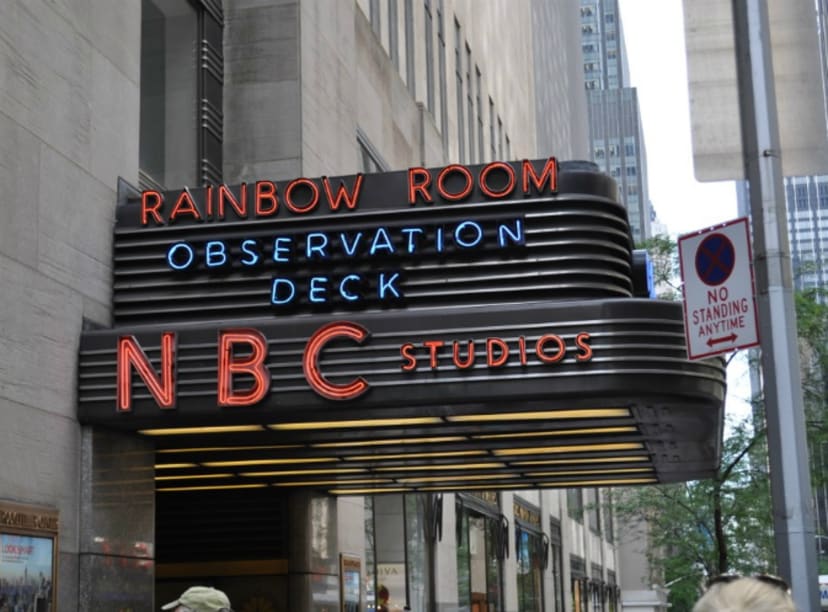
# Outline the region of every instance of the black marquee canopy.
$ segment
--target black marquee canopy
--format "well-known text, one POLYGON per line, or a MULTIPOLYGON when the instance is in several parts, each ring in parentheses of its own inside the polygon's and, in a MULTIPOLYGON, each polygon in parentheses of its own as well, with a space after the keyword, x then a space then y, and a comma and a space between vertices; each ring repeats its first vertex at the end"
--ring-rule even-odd
POLYGON ((155 439, 157 491, 276 487, 311 488, 337 494, 628 485, 681 481, 711 476, 719 462, 725 387, 723 360, 687 360, 681 304, 650 299, 645 267, 632 247, 626 211, 617 201, 617 184, 591 164, 551 159, 355 175, 124 195, 116 211, 112 328, 83 332, 79 368, 79 419, 83 424, 138 433, 155 439))

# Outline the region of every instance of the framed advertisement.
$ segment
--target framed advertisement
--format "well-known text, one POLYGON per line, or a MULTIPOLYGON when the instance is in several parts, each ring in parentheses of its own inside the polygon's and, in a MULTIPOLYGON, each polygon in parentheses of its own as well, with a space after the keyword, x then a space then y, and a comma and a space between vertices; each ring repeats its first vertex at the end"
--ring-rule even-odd
POLYGON ((341 612, 361 612, 361 558, 352 555, 340 554, 340 590, 341 612))
POLYGON ((56 612, 56 592, 58 529, 58 512, 53 509, 28 506, 0 501, 0 610, 30 610, 34 612, 56 612))

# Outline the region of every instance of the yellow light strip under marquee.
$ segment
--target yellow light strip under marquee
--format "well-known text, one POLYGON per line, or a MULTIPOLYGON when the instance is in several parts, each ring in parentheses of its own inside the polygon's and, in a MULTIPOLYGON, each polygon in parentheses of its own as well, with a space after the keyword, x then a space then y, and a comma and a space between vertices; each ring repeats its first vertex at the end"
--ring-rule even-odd
POLYGON ((277 459, 261 459, 239 460, 215 461, 203 462, 202 465, 206 467, 239 467, 259 465, 281 465, 313 463, 338 462, 338 458, 279 458, 277 459))
POLYGON ((641 468, 625 468, 603 469, 579 470, 550 471, 546 472, 527 472, 525 476, 534 477, 577 476, 582 475, 609 474, 634 473, 653 473, 655 469, 648 467, 641 468))
POLYGON ((603 487, 640 484, 654 484, 658 482, 656 477, 650 478, 611 479, 603 480, 567 481, 568 482, 546 483, 540 482, 537 486, 546 488, 589 487, 603 487))
POLYGON ((235 475, 231 473, 218 473, 214 474, 200 474, 178 475, 155 476, 155 481, 183 480, 211 479, 213 478, 229 478, 235 475))
POLYGON ((388 493, 397 493, 412 492, 411 488, 398 487, 400 488, 377 488, 355 489, 329 489, 327 493, 334 495, 341 495, 345 496, 358 495, 368 495, 388 493))
POLYGON ((463 436, 444 436, 442 437, 430 437, 399 439, 385 439, 338 442, 315 443, 310 445, 313 448, 335 448, 339 447, 344 448, 348 447, 369 446, 400 445, 423 444, 451 442, 460 442, 467 439, 463 436))
POLYGON ((265 471, 257 472, 242 472, 238 476, 247 477, 260 477, 283 476, 289 476, 339 474, 345 474, 364 473, 368 470, 364 468, 329 468, 327 469, 293 470, 265 471))
POLYGON ((476 422, 540 420, 578 419, 583 418, 589 419, 608 418, 631 418, 631 411, 626 408, 602 408, 600 409, 584 409, 562 410, 484 414, 458 415, 444 417, 448 422, 476 422))
POLYGON ((409 484, 451 480, 452 482, 457 481, 498 480, 510 478, 516 478, 520 475, 514 474, 489 474, 467 475, 464 476, 451 474, 453 475, 447 477, 446 475, 426 477, 406 478, 398 478, 397 481, 401 483, 409 484))
POLYGON ((438 417, 411 417, 409 418, 397 418, 329 421, 315 422, 298 422, 270 424, 266 426, 272 430, 284 431, 309 430, 351 428, 393 426, 404 426, 438 424, 443 421, 438 417))
POLYGON ((549 430, 537 432, 524 432, 478 435, 472 435, 471 439, 500 439, 519 438, 542 437, 570 436, 579 435, 590 435, 620 433, 638 433, 638 428, 634 426, 619 426, 617 427, 604 427, 562 430, 549 430))
POLYGON ((461 470, 484 469, 492 469, 505 467, 504 462, 484 462, 480 463, 460 464, 433 464, 410 466, 405 466, 387 467, 385 466, 373 468, 377 471, 422 471, 445 470, 461 470))
POLYGON ((578 465, 583 464, 610 463, 639 462, 649 461, 651 457, 636 455, 630 456, 594 457, 583 458, 561 459, 549 459, 525 461, 518 461, 510 462, 510 465, 517 466, 563 465, 572 464, 578 465))
POLYGON ((156 492, 176 492, 195 491, 218 490, 241 489, 265 488, 269 485, 262 483, 260 484, 246 484, 203 486, 175 487, 157 488, 156 492))
POLYGON ((347 461, 368 461, 392 459, 438 458, 442 457, 475 456, 486 455, 488 451, 482 450, 468 450, 464 451, 449 451, 421 453, 397 454, 382 454, 360 455, 342 457, 347 461))
POLYGON ((517 448, 507 449, 495 449, 491 452, 497 456, 546 454, 588 452, 612 451, 625 450, 640 450, 644 447, 642 443, 634 442, 626 443, 611 443, 593 444, 567 445, 543 447, 517 448))
POLYGON ((261 431, 265 429, 260 425, 236 425, 234 426, 191 427, 173 428, 151 429, 140 430, 137 432, 144 435, 153 436, 182 435, 214 434, 225 433, 235 433, 261 431))

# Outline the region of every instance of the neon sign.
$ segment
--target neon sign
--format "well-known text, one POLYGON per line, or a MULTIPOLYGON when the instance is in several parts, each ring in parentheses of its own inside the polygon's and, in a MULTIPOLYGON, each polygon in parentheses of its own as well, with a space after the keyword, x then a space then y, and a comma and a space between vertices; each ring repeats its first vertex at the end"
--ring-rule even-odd
POLYGON ((256 223, 275 220, 279 214, 297 216, 358 213, 362 198, 369 209, 376 200, 405 202, 410 207, 459 204, 467 201, 487 201, 555 194, 558 187, 558 165, 554 157, 536 164, 528 160, 514 163, 494 162, 472 169, 455 163, 436 170, 419 167, 409 168, 403 180, 390 184, 382 183, 382 175, 358 175, 336 179, 304 177, 281 183, 265 180, 233 187, 223 184, 192 191, 188 188, 168 194, 149 189, 141 194, 138 229, 164 226, 199 225, 207 231, 218 223, 234 222, 232 236, 214 236, 201 240, 189 237, 169 243, 164 254, 166 271, 189 278, 203 274, 213 279, 228 275, 271 273, 270 286, 262 292, 276 314, 293 312, 300 303, 316 309, 337 306, 357 306, 368 300, 388 306, 405 306, 407 266, 415 266, 426 258, 486 258, 497 252, 505 255, 526 245, 526 222, 523 214, 496 218, 464 209, 461 217, 447 222, 422 222, 420 217, 400 216, 381 224, 312 231, 289 224, 256 223), (239 224, 250 220, 249 231, 239 224))
MULTIPOLYGON (((550 332, 531 338, 522 335, 512 342, 492 336, 478 340, 426 339, 400 344, 400 371, 416 374, 421 366, 432 371, 443 369, 465 370, 477 367, 495 370, 511 362, 525 366, 531 361, 550 366, 567 361, 584 364, 593 358, 590 334, 581 331, 571 339, 550 332)), ((259 330, 248 328, 240 329, 232 328, 218 331, 216 368, 217 372, 217 405, 227 408, 256 405, 264 399, 271 390, 271 377, 267 362, 269 357, 267 339, 259 330), (237 387, 238 377, 244 377, 247 383, 237 387)), ((132 372, 136 371, 160 409, 167 410, 175 407, 176 391, 173 373, 176 367, 176 332, 162 332, 160 370, 158 374, 133 335, 119 338, 117 354, 117 411, 126 413, 132 409, 132 372)), ((324 373, 320 362, 323 351, 332 343, 345 341, 360 346, 369 345, 371 337, 371 331, 358 323, 342 320, 323 325, 310 336, 302 354, 302 366, 305 379, 311 390, 326 399, 338 401, 354 400, 369 391, 371 384, 364 376, 356 376, 345 382, 332 382, 324 373)))

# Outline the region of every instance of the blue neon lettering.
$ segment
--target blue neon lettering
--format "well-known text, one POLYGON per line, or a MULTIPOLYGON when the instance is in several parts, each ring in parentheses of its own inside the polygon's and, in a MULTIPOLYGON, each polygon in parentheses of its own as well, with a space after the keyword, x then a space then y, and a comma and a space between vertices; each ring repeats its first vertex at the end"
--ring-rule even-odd
POLYGON ((513 221, 515 229, 514 233, 505 223, 501 223, 498 227, 498 241, 500 247, 505 247, 507 235, 510 238, 513 244, 521 245, 525 245, 525 237, 522 219, 517 218, 513 221))
POLYGON ((167 261, 170 268, 179 271, 184 270, 191 266, 194 261, 195 257, 194 251, 190 244, 186 242, 181 242, 172 245, 168 250, 167 257, 167 261), (183 249, 187 254, 187 258, 185 263, 176 263, 175 258, 179 249, 183 249))
POLYGON ((320 259, 326 259, 328 256, 325 251, 328 243, 328 237, 326 234, 319 232, 308 233, 306 240, 306 256, 308 260, 312 259, 312 254, 315 252, 319 253, 320 259), (313 244, 317 239, 319 240, 319 244, 313 244))
POLYGON ((378 295, 380 300, 384 300, 386 291, 391 291, 396 298, 402 298, 401 294, 394 285, 394 283, 399 277, 399 273, 395 272, 390 278, 386 279, 384 273, 379 273, 378 295))
POLYGON ((380 226, 376 231, 370 250, 372 256, 376 254, 377 250, 382 249, 386 250, 389 253, 394 253, 395 251, 392 243, 386 229, 380 226))
POLYGON ((471 221, 464 221, 456 227, 454 234, 455 243, 464 248, 471 248, 479 244, 483 238, 483 231, 481 227, 478 223, 471 221), (468 242, 463 239, 462 234, 463 230, 467 227, 472 227, 476 232, 476 238, 472 242, 468 242))
POLYGON ((285 263, 290 261, 290 246, 292 241, 292 237, 286 237, 282 236, 274 239, 273 248, 273 260, 276 262, 281 262, 285 263))
POLYGON ((346 284, 350 282, 359 282, 361 276, 354 274, 349 274, 342 279, 339 286, 339 291, 343 298, 349 301, 357 301, 361 298, 359 294, 350 293, 346 287, 346 284))
POLYGON ((340 240, 343 246, 345 252, 347 256, 352 257, 354 256, 361 240, 363 235, 362 232, 358 232, 354 235, 353 242, 349 246, 348 241, 348 234, 344 233, 340 233, 340 240))
POLYGON ((252 239, 246 239, 241 244, 241 251, 250 258, 243 257, 240 261, 241 264, 247 266, 254 266, 259 262, 260 256, 257 251, 258 247, 258 243, 252 239))
POLYGON ((401 233, 408 236, 407 247, 407 253, 414 253, 417 247, 417 239, 415 238, 415 234, 423 235, 425 233, 423 228, 419 227, 414 227, 410 228, 401 228, 401 233))
POLYGON ((221 266, 227 263, 226 247, 224 243, 220 241, 208 241, 205 246, 205 263, 208 268, 212 268, 221 266))
POLYGON ((442 253, 444 249, 443 240, 443 228, 439 226, 436 230, 436 236, 435 240, 436 248, 437 252, 442 253))
POLYGON ((328 277, 318 276, 310 278, 309 300, 314 303, 324 303, 328 300, 325 294, 327 290, 326 284, 328 281, 328 277))
POLYGON ((271 299, 271 303, 275 305, 281 305, 286 304, 293 300, 295 293, 295 286, 293 282, 285 278, 274 278, 272 284, 271 299), (280 287, 284 287, 288 288, 290 294, 286 297, 279 297, 280 287))

